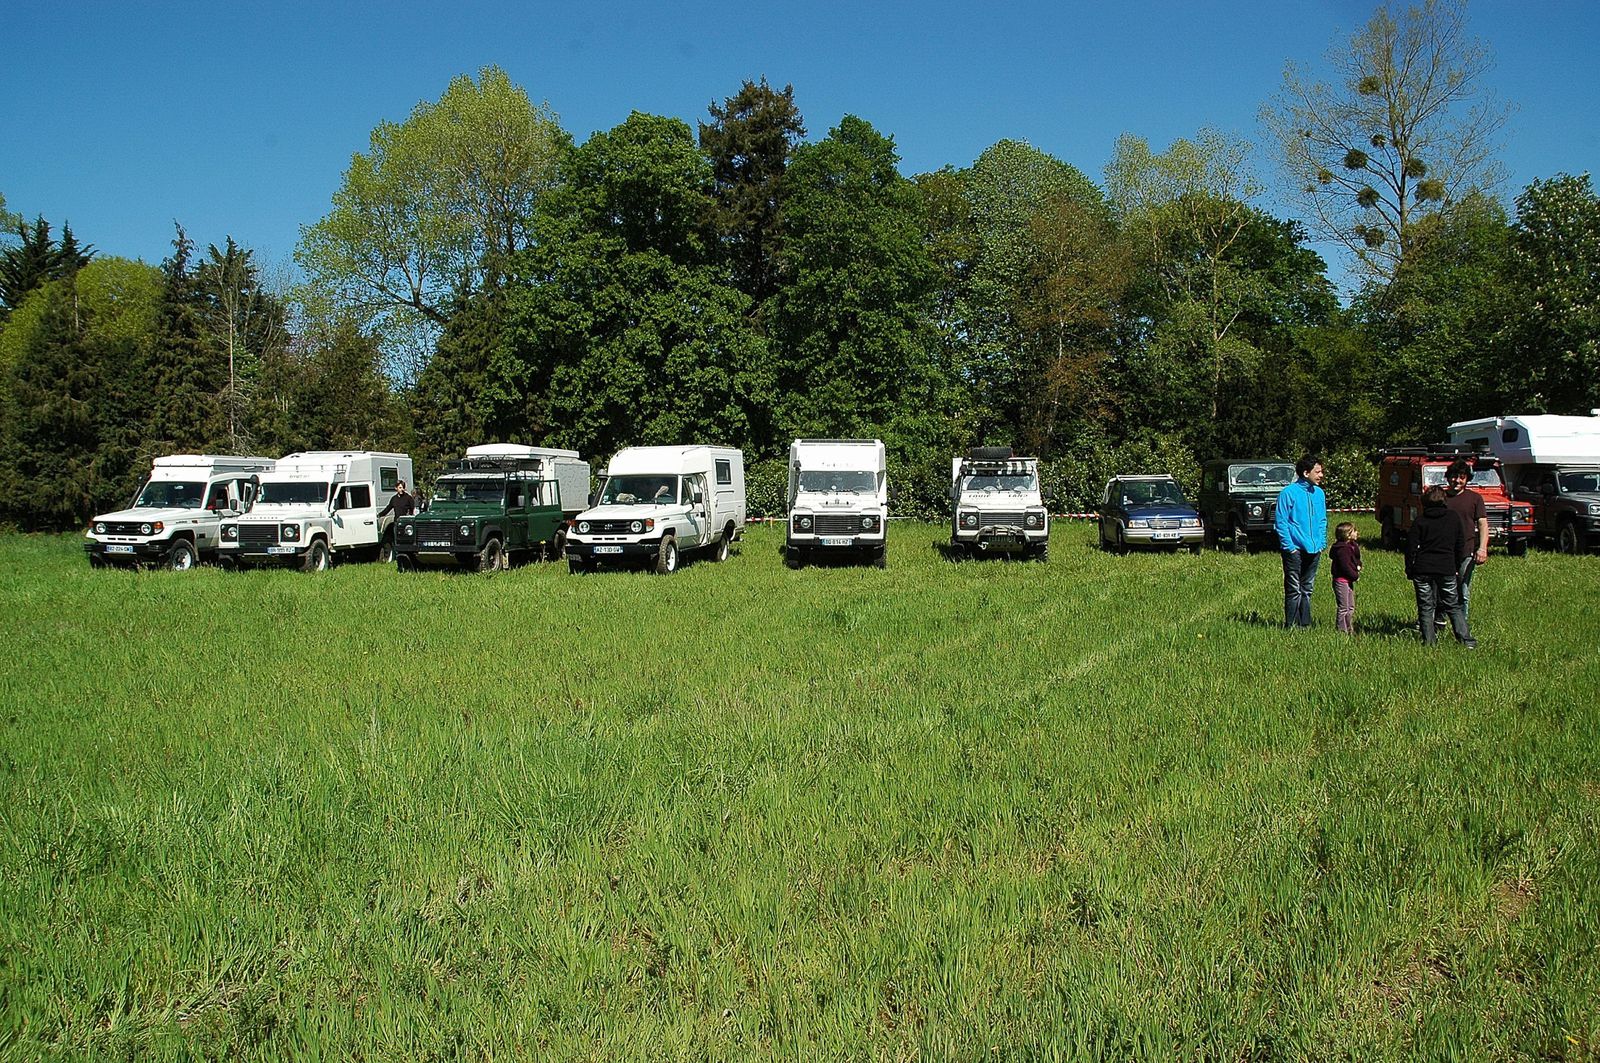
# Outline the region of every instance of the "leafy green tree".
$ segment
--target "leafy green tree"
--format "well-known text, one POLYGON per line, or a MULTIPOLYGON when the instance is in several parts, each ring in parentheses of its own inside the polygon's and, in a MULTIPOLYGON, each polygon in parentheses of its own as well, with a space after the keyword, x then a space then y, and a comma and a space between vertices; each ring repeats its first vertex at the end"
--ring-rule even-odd
POLYGON ((1280 95, 1263 109, 1262 118, 1280 146, 1291 193, 1303 208, 1315 232, 1348 248, 1372 278, 1390 279, 1427 231, 1416 228, 1416 221, 1475 190, 1493 189, 1503 176, 1496 159, 1497 137, 1509 113, 1484 85, 1492 61, 1486 47, 1467 33, 1465 0, 1424 0, 1396 15, 1382 6, 1346 46, 1327 56, 1338 83, 1314 81, 1292 62, 1287 64, 1280 95))
POLYGON ((0 248, 0 321, 19 306, 29 293, 51 280, 60 279, 75 272, 90 260, 94 249, 79 246, 68 225, 63 227, 63 236, 59 242, 52 238, 50 224, 41 217, 32 226, 19 220, 14 229, 19 239, 15 246, 0 248))
POLYGON ((313 437, 317 448, 363 450, 389 450, 406 444, 408 436, 401 409, 382 370, 382 353, 375 338, 363 333, 353 320, 344 320, 328 331, 301 338, 307 378, 300 391, 301 412, 306 424, 305 433, 313 437))
POLYGON ((894 142, 857 117, 847 116, 824 140, 797 148, 786 177, 787 192, 782 218, 784 228, 783 285, 774 298, 773 335, 778 348, 779 439, 800 436, 881 436, 894 447, 909 448, 948 438, 948 368, 933 360, 938 349, 928 323, 937 273, 923 236, 922 206, 915 187, 898 172, 894 142))
POLYGON ((201 323, 202 298, 191 262, 194 245, 180 225, 173 243, 173 253, 162 265, 163 283, 156 334, 147 360, 148 413, 144 428, 146 439, 166 453, 201 452, 223 436, 225 423, 221 400, 227 381, 224 364, 208 342, 201 323))
POLYGON ((713 122, 698 124, 700 150, 711 160, 714 187, 711 217, 736 285, 758 308, 775 292, 778 281, 777 259, 781 246, 780 214, 784 173, 791 155, 807 132, 795 103, 792 84, 774 91, 763 77, 757 84, 746 80, 737 94, 709 107, 713 122))
POLYGON ((1600 406, 1600 205, 1587 175, 1563 175, 1547 180, 1534 180, 1517 199, 1517 219, 1511 238, 1510 272, 1516 295, 1513 323, 1508 335, 1507 383, 1529 409, 1580 415, 1600 406))
MULTIPOLYGON (((405 123, 382 122, 371 134, 369 153, 354 155, 327 217, 303 230, 296 258, 309 277, 304 300, 329 319, 352 313, 361 328, 374 331, 394 352, 431 345, 454 299, 496 279, 512 255, 530 246, 535 207, 557 180, 560 164, 570 149, 570 139, 547 106, 535 106, 499 67, 486 67, 475 82, 465 75, 453 79, 440 101, 419 103, 405 123)), ((418 361, 400 368, 410 373, 421 366, 418 361)))

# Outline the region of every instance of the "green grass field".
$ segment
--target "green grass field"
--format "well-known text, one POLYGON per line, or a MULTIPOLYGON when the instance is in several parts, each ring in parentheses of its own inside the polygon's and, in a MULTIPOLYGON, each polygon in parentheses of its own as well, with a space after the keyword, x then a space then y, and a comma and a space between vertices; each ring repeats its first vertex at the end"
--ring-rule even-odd
POLYGON ((487 578, 347 565, 326 575, 90 572, 76 538, 0 538, 0 1057, 23 1059, 1078 1059, 1597 1059, 1600 1040, 1600 558, 1496 556, 1475 579, 1476 652, 1415 642, 1410 588, 1395 556, 1368 548, 1354 640, 1336 635, 1326 562, 1317 587, 1317 630, 1283 632, 1277 556, 1103 556, 1088 524, 1061 524, 1049 564, 946 561, 936 525, 895 526, 888 568, 783 568, 780 529, 756 528, 727 564, 693 563, 674 576, 575 575, 547 563, 487 578))

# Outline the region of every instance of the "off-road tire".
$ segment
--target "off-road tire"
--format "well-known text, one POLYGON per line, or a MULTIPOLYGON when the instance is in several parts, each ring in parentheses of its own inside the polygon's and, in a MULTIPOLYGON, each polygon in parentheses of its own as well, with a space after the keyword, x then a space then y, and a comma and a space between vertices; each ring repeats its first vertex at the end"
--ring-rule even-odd
POLYGON ((882 570, 886 568, 887 558, 887 553, 886 546, 874 554, 871 560, 872 567, 882 570))
POLYGON ((163 565, 167 570, 180 572, 193 570, 199 563, 199 556, 193 543, 185 539, 177 539, 173 542, 163 565))
POLYGON ((499 570, 501 566, 502 550, 501 540, 497 538, 490 538, 485 543, 481 551, 476 555, 475 562, 476 570, 481 573, 491 573, 499 570))
POLYGON ((301 562, 301 569, 305 572, 327 572, 332 566, 332 558, 326 540, 318 537, 311 542, 301 562))
POLYGON ((1250 549, 1250 539, 1247 531, 1235 523, 1232 527, 1232 533, 1230 541, 1232 553, 1248 555, 1250 549))
POLYGON ((805 557, 800 549, 793 547, 785 547, 785 566, 793 570, 797 570, 803 567, 805 563, 805 557))
POLYGON ((1387 550, 1398 550, 1401 546, 1399 533, 1388 514, 1380 515, 1380 545, 1387 550))
POLYGON ((418 567, 414 555, 407 553, 402 552, 394 554, 394 562, 397 572, 408 573, 416 571, 418 567))
POLYGON ((552 541, 550 547, 550 559, 554 561, 558 561, 565 558, 566 536, 564 532, 557 532, 552 541))
POLYGON ((1583 530, 1579 528, 1574 520, 1569 519, 1562 522, 1557 532, 1557 551, 1564 554, 1575 555, 1584 553, 1587 547, 1586 538, 1583 530))
POLYGON ((376 558, 377 561, 382 564, 387 564, 394 560, 395 556, 394 544, 392 539, 386 538, 378 544, 376 558))
POLYGON ((729 558, 731 533, 731 528, 726 530, 712 548, 711 560, 719 563, 725 561, 729 558))
POLYGON ((969 448, 968 460, 1010 460, 1015 456, 1013 447, 1008 446, 982 446, 969 448))
POLYGON ((1192 544, 1187 547, 1189 553, 1192 555, 1201 555, 1203 548, 1203 544, 1192 544))
POLYGON ((1518 538, 1510 540, 1507 544, 1507 552, 1509 556, 1516 557, 1521 557, 1526 555, 1528 548, 1528 538, 1518 538))
POLYGON ((1030 555, 1031 559, 1037 562, 1044 563, 1049 561, 1049 544, 1045 543, 1036 548, 1030 555))
POLYGON ((1202 521, 1202 539, 1204 548, 1217 549, 1218 538, 1214 524, 1210 521, 1202 521))
POLYGON ((662 540, 655 564, 654 569, 657 574, 668 575, 676 571, 679 565, 679 552, 674 535, 665 535, 662 540))
POLYGON ((582 558, 576 557, 567 558, 569 566, 569 574, 580 575, 588 571, 588 565, 582 558))

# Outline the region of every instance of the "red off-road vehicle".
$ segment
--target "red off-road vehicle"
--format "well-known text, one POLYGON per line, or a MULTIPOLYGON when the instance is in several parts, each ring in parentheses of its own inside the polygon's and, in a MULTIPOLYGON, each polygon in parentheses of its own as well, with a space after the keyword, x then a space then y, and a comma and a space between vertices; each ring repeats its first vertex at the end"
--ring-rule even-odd
POLYGON ((1501 476, 1498 459, 1486 451, 1468 446, 1448 443, 1425 446, 1387 448, 1379 453, 1379 480, 1375 509, 1382 532, 1383 546, 1398 549, 1422 507, 1422 494, 1429 486, 1445 486, 1447 468, 1461 458, 1473 465, 1473 476, 1468 486, 1482 496, 1488 516, 1491 544, 1503 546, 1513 557, 1524 554, 1534 532, 1531 505, 1510 499, 1501 476))

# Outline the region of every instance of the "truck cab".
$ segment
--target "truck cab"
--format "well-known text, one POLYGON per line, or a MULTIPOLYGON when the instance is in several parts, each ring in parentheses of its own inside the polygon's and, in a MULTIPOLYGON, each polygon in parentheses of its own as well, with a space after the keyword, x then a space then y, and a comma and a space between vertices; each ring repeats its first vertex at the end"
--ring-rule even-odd
POLYGON ((158 458, 127 509, 94 517, 86 533, 84 549, 92 568, 115 564, 160 566, 179 571, 192 569, 197 563, 217 559, 223 521, 248 512, 254 505, 259 477, 271 473, 276 463, 271 458, 184 454, 158 458))
POLYGON ((399 481, 412 482, 412 462, 408 456, 394 453, 317 451, 290 454, 279 460, 271 474, 262 476, 255 506, 249 514, 223 524, 219 553, 224 562, 240 567, 263 565, 295 565, 306 571, 325 571, 339 559, 377 560, 392 548, 392 516, 378 516, 393 496, 399 481))
POLYGON ((1382 544, 1388 549, 1398 549, 1422 509, 1422 493, 1432 486, 1445 486, 1447 469, 1457 460, 1467 460, 1474 469, 1468 487, 1482 496, 1486 508, 1492 545, 1501 545, 1513 556, 1524 554, 1533 533, 1532 505, 1511 500, 1501 475, 1499 458, 1473 445, 1447 443, 1428 446, 1387 448, 1379 453, 1379 478, 1375 509, 1380 526, 1382 544))
POLYGON ((562 557, 567 520, 585 508, 589 489, 590 467, 575 451, 501 444, 471 447, 435 481, 432 496, 424 512, 396 519, 394 534, 395 563, 400 572, 441 565, 489 572, 538 556, 562 557))
POLYGON ((886 531, 888 515, 888 490, 885 447, 882 440, 796 439, 791 445, 788 465, 786 563, 794 569, 820 556, 849 557, 864 560, 882 569, 886 564, 886 531))
POLYGON ((1577 466, 1550 465, 1528 467, 1514 493, 1515 500, 1528 502, 1533 508, 1536 539, 1553 542, 1560 553, 1581 554, 1600 547, 1600 465, 1587 467, 1577 466))
POLYGON ((741 537, 747 520, 743 452, 732 448, 692 445, 624 448, 610 460, 596 503, 568 521, 565 549, 571 573, 579 573, 602 567, 652 568, 662 575, 676 571, 685 552, 700 552, 719 562, 727 559, 731 544, 741 537))
POLYGON ((1015 457, 1010 447, 981 447, 970 450, 967 456, 952 458, 952 549, 970 556, 1019 555, 1042 561, 1048 560, 1049 514, 1042 497, 1037 458, 1015 457))

